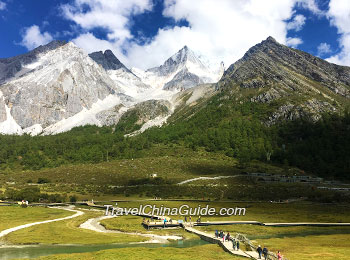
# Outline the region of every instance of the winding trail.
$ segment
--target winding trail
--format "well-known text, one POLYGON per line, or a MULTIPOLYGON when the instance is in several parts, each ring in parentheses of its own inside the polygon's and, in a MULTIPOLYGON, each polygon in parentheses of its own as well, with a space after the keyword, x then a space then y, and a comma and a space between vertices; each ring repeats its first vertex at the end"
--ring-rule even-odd
POLYGON ((174 240, 182 240, 183 238, 179 236, 175 236, 169 235, 170 236, 165 236, 150 234, 146 234, 135 232, 125 232, 114 230, 108 230, 103 226, 100 223, 100 221, 106 219, 113 218, 116 216, 112 216, 108 215, 110 216, 103 216, 89 219, 85 222, 80 225, 80 228, 91 230, 96 232, 109 233, 113 233, 129 235, 134 235, 146 237, 152 239, 149 241, 144 242, 147 243, 168 243, 169 239, 174 240))
POLYGON ((201 180, 217 180, 221 179, 234 178, 244 176, 246 175, 234 175, 232 176, 224 176, 208 177, 199 177, 191 179, 190 179, 177 183, 177 185, 181 185, 189 183, 194 181, 201 180))
POLYGON ((54 222, 75 218, 84 214, 85 213, 79 210, 76 210, 68 208, 60 207, 51 207, 53 208, 65 210, 73 212, 75 212, 75 214, 70 216, 49 220, 31 223, 26 224, 11 228, 4 230, 0 232, 0 238, 5 236, 8 235, 8 234, 16 231, 22 229, 41 224, 49 223, 54 222))

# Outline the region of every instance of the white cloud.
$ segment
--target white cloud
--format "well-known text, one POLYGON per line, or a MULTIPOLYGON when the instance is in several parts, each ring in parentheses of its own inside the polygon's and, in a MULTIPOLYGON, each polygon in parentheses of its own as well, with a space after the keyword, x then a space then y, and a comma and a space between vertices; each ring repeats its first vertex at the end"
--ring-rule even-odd
POLYGON ((328 16, 331 22, 331 24, 337 27, 338 33, 341 34, 339 39, 339 43, 342 51, 326 60, 337 64, 350 66, 350 1, 346 0, 330 0, 329 7, 328 16))
POLYGON ((122 61, 126 59, 125 58, 123 54, 121 53, 119 48, 116 48, 115 44, 112 43, 106 40, 102 40, 97 38, 91 33, 86 33, 80 35, 72 41, 76 44, 76 45, 83 49, 88 53, 94 52, 97 51, 111 49, 117 57, 122 59, 122 61))
POLYGON ((0 10, 5 10, 6 8, 6 3, 2 1, 0 1, 0 10))
POLYGON ((151 9, 152 7, 151 0, 108 0, 74 0, 73 4, 66 4, 61 6, 64 17, 75 22, 84 29, 88 30, 100 27, 104 28, 108 30, 108 40, 117 40, 122 41, 131 37, 129 29, 131 15, 139 14, 151 9))
POLYGON ((287 45, 294 48, 303 43, 302 39, 296 37, 294 38, 287 38, 286 45, 287 45))
POLYGON ((252 0, 248 1, 244 0, 233 1, 229 0, 221 0, 219 5, 217 1, 207 0, 188 1, 184 0, 165 0, 165 6, 164 15, 173 18, 178 21, 186 19, 191 27, 178 27, 159 30, 158 35, 154 37, 153 41, 145 46, 131 45, 128 51, 128 57, 131 64, 136 65, 138 60, 147 61, 146 67, 158 65, 175 52, 186 44, 192 49, 208 56, 209 59, 217 64, 222 60, 228 66, 241 57, 252 46, 271 35, 282 43, 286 43, 286 39, 287 29, 285 20, 289 19, 293 14, 294 0, 281 1, 273 0, 262 1, 260 0, 252 0))
POLYGON ((130 33, 131 15, 145 12, 151 9, 152 5, 150 0, 111 1, 107 0, 76 0, 70 5, 62 5, 64 17, 77 23, 85 31, 79 36, 73 40, 76 44, 90 52, 108 48, 113 50, 121 61, 128 66, 135 66, 143 69, 159 65, 166 59, 185 45, 196 51, 205 55, 217 65, 222 61, 228 66, 238 59, 242 57, 249 48, 270 36, 274 37, 277 41, 294 47, 302 43, 301 38, 287 38, 287 32, 291 27, 295 30, 301 28, 304 22, 302 15, 295 14, 294 7, 298 4, 309 9, 315 8, 313 12, 317 12, 317 5, 314 5, 314 0, 234 0, 222 0, 218 1, 212 0, 164 0, 165 9, 163 15, 179 21, 184 19, 189 22, 189 27, 160 28, 156 36, 151 39, 144 45, 139 45, 130 33), (108 32, 107 40, 97 39, 90 30, 99 27, 105 28, 108 32), (294 26, 287 23, 294 16, 294 26))
POLYGON ((306 17, 303 15, 299 15, 301 14, 294 16, 293 20, 287 24, 287 30, 291 30, 300 31, 304 25, 306 20, 306 17))
POLYGON ((53 38, 50 33, 46 32, 42 33, 41 34, 40 29, 37 25, 33 25, 33 26, 26 28, 23 34, 22 35, 22 40, 21 45, 26 47, 29 50, 31 50, 39 46, 39 45, 43 45, 48 43, 53 40, 53 38))
POLYGON ((323 16, 327 14, 319 8, 316 2, 316 0, 298 0, 297 3, 299 6, 310 11, 314 14, 319 16, 323 16))
POLYGON ((320 43, 318 47, 317 48, 317 55, 319 56, 323 56, 323 55, 331 53, 331 48, 330 44, 326 43, 320 43))

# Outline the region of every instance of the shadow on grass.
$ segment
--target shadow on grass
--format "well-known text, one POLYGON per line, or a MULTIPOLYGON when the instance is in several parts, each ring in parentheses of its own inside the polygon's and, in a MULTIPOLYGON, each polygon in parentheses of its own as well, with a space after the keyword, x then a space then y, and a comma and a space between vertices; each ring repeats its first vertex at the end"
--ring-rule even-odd
POLYGON ((240 173, 240 171, 236 166, 228 165, 223 165, 210 163, 206 163, 202 162, 204 163, 197 163, 187 164, 182 166, 182 169, 188 171, 194 175, 203 176, 208 176, 215 175, 213 176, 224 175, 234 175, 240 173))

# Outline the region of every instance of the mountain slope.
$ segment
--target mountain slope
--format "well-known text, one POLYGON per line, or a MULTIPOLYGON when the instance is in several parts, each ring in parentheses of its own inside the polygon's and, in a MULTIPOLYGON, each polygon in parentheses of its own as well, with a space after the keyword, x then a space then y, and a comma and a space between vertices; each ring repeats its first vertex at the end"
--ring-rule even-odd
POLYGON ((119 85, 124 93, 130 96, 135 97, 139 94, 145 91, 145 89, 150 88, 147 84, 143 83, 140 78, 133 73, 122 63, 119 60, 113 53, 111 50, 107 50, 104 52, 100 51, 89 54, 89 57, 93 59, 97 63, 101 65, 107 72, 109 76, 115 83, 119 85))
POLYGON ((46 51, 40 53, 36 48, 33 53, 25 56, 31 57, 35 54, 35 59, 23 66, 19 72, 30 69, 30 72, 22 73, 21 77, 16 77, 9 80, 0 86, 2 101, 0 101, 0 128, 2 132, 10 134, 31 131, 33 127, 40 130, 85 111, 92 109, 94 104, 105 99, 109 96, 113 96, 108 104, 100 105, 101 109, 114 103, 121 103, 120 98, 116 94, 121 92, 121 88, 114 82, 110 78, 107 73, 81 50, 71 43, 63 44, 54 42, 45 47, 40 47, 46 51), (4 113, 5 110, 10 111, 5 118, 4 113), (14 121, 16 125, 16 131, 13 131, 13 125, 14 121))
POLYGON ((144 72, 133 69, 133 72, 141 78, 146 83, 152 86, 169 90, 175 90, 173 89, 182 90, 206 83, 214 83, 219 80, 223 72, 223 63, 221 66, 221 70, 213 71, 209 68, 197 57, 195 53, 186 46, 185 46, 171 57, 164 62, 161 66, 149 69, 144 72))
POLYGON ((271 37, 248 50, 244 57, 229 67, 218 84, 218 88, 222 91, 228 91, 229 95, 235 95, 242 102, 252 102, 269 104, 269 117, 265 121, 268 125, 288 119, 293 119, 305 116, 309 117, 313 120, 317 120, 322 113, 329 112, 342 111, 344 107, 349 104, 350 92, 350 68, 329 63, 328 62, 304 52, 282 45, 271 37))
POLYGON ((32 70, 31 66, 27 67, 26 65, 30 64, 37 60, 38 56, 48 52, 66 44, 66 41, 53 41, 45 46, 40 46, 36 48, 30 52, 24 54, 9 58, 0 58, 0 84, 1 84, 12 78, 16 76, 20 76, 32 70))

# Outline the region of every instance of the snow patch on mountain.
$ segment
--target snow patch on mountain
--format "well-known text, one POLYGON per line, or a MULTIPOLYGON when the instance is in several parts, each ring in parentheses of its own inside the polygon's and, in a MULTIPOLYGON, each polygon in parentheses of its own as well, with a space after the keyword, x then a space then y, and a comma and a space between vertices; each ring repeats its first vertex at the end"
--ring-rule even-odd
POLYGON ((6 115, 7 119, 1 123, 0 124, 0 134, 15 135, 21 135, 23 134, 23 130, 22 129, 17 123, 12 116, 10 111, 12 110, 6 105, 5 104, 6 115))
POLYGON ((131 105, 127 100, 123 100, 124 98, 118 95, 108 95, 105 99, 96 101, 92 106, 90 110, 85 108, 80 112, 66 119, 64 119, 44 129, 44 135, 52 134, 56 134, 68 131, 75 127, 87 125, 91 125, 104 126, 103 122, 101 122, 96 118, 96 114, 106 110, 110 109, 119 104, 124 103, 129 106, 131 105))
POLYGON ((34 136, 41 134, 43 131, 43 129, 41 125, 40 124, 36 124, 34 125, 24 129, 23 132, 24 133, 29 135, 34 136))
POLYGON ((172 56, 160 66, 143 71, 139 69, 133 68, 130 70, 142 80, 142 81, 151 86, 157 88, 177 89, 182 90, 193 87, 199 84, 208 83, 216 83, 221 77, 223 73, 223 63, 219 69, 213 70, 206 66, 196 54, 186 46, 172 56), (186 84, 180 84, 184 81, 187 81, 186 84))
MULTIPOLYGON (((118 122, 119 118, 129 109, 142 102, 150 100, 165 100, 170 102, 170 114, 174 111, 177 104, 174 98, 179 91, 207 82, 216 82, 221 75, 207 66, 186 46, 167 60, 161 66, 144 71, 136 69, 129 70, 117 59, 111 51, 99 52, 88 55, 72 43, 55 42, 42 46, 27 54, 13 58, 0 60, 1 65, 14 61, 18 68, 8 77, 4 74, 3 78, 7 80, 0 85, 0 133, 7 134, 22 134, 39 135, 58 134, 79 126, 90 125, 102 126, 118 122)), ((143 125, 139 132, 143 131, 152 126, 159 126, 166 122, 169 116, 164 115, 150 120, 143 125)), ((202 95, 203 91, 194 95, 198 96, 202 95)), ((1 68, 4 73, 8 71, 1 68)))

